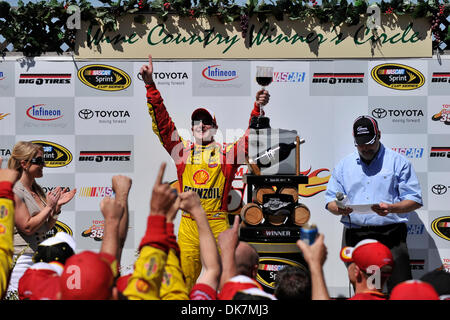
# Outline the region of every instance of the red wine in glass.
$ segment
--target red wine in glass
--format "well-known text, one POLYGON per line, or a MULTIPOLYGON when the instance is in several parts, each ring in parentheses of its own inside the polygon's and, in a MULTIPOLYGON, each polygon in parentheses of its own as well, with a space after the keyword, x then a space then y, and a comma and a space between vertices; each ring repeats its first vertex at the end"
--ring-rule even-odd
POLYGON ((272 82, 273 78, 274 77, 258 76, 256 78, 257 83, 262 86, 264 87, 269 85, 272 82))

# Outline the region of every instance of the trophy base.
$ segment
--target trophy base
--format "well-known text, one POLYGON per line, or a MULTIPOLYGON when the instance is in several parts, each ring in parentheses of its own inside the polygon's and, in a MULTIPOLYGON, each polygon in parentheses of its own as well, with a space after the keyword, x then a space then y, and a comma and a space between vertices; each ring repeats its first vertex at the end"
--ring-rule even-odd
POLYGON ((251 117, 250 128, 255 129, 265 129, 270 128, 270 120, 268 117, 260 116, 251 117))
POLYGON ((240 228, 239 238, 241 241, 252 242, 275 243, 294 243, 300 239, 300 226, 249 226, 245 225, 240 228))

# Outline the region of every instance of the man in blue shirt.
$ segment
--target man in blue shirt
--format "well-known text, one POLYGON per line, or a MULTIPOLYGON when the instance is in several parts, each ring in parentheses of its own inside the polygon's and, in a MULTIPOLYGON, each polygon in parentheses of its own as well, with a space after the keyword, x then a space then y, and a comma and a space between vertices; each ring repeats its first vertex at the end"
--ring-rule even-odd
POLYGON ((359 116, 353 124, 353 134, 357 150, 344 158, 337 164, 328 183, 326 194, 326 207, 331 213, 342 216, 341 221, 344 226, 342 245, 353 247, 360 241, 364 239, 375 239, 386 245, 391 250, 394 260, 394 268, 391 276, 387 283, 388 293, 398 283, 412 278, 409 259, 408 249, 406 244, 407 230, 406 224, 409 218, 409 214, 422 206, 421 188, 411 163, 401 155, 390 149, 384 147, 380 140, 381 134, 376 120, 368 116, 359 116), (358 212, 335 201, 338 191, 347 196, 347 203, 357 205, 366 204, 371 205, 371 213, 358 212))

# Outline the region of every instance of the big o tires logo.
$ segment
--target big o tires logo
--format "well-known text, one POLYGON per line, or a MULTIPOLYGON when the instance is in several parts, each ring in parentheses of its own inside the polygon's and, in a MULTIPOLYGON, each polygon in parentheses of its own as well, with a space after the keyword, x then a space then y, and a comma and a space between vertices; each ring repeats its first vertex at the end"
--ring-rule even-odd
POLYGON ((129 75, 122 70, 118 69, 118 68, 106 65, 88 65, 81 68, 78 72, 78 78, 86 85, 90 87, 98 90, 107 91, 118 91, 123 90, 127 88, 131 85, 131 79, 129 75))
POLYGON ((379 84, 385 87, 396 90, 412 90, 417 89, 424 85, 425 81, 425 78, 422 73, 415 69, 411 67, 405 65, 397 64, 383 64, 379 65, 372 69, 371 74, 372 78, 379 84))
POLYGON ((31 141, 32 143, 37 144, 42 146, 44 150, 44 156, 45 166, 52 168, 62 167, 68 165, 72 161, 73 157, 70 151, 64 147, 55 143, 47 141, 35 140, 37 141, 31 141))

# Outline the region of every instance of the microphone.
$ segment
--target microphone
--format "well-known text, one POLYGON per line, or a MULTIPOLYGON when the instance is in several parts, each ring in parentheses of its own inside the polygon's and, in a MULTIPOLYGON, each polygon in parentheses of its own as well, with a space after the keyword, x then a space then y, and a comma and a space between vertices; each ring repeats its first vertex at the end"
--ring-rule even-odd
POLYGON ((346 204, 348 200, 347 196, 342 193, 343 192, 337 192, 336 195, 336 203, 339 209, 344 209, 346 208, 345 204, 346 204))

